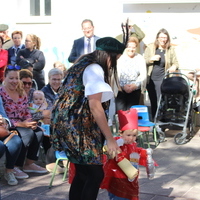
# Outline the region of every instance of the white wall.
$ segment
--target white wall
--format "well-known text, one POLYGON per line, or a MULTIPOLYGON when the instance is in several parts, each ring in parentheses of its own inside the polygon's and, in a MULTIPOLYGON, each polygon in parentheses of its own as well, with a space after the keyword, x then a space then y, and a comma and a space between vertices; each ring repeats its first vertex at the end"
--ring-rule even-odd
MULTIPOLYGON (((99 1, 91 0, 75 0, 71 1, 63 0, 52 0, 52 17, 29 17, 29 0, 7 0, 5 5, 11 5, 8 13, 8 9, 1 9, 0 16, 0 23, 6 23, 10 25, 10 33, 15 30, 22 30, 24 34, 33 33, 39 36, 42 41, 42 49, 44 52, 46 57, 47 63, 45 67, 46 75, 54 62, 58 60, 65 63, 68 68, 70 66, 67 60, 69 54, 72 46, 73 40, 83 36, 81 25, 82 20, 86 18, 93 20, 95 28, 95 34, 101 37, 108 36, 114 37, 122 32, 120 25, 122 20, 128 17, 130 18, 145 32, 146 36, 143 41, 147 44, 154 41, 156 34, 160 28, 166 28, 169 32, 172 38, 172 43, 177 46, 177 52, 180 64, 183 67, 198 67, 200 58, 199 54, 200 50, 200 31, 197 33, 199 27, 200 11, 200 2, 189 1, 192 3, 176 3, 184 0, 168 1, 154 0, 142 0, 138 1, 134 0, 103 0, 99 1), (192 34, 188 30, 193 28, 196 34, 192 34), (176 2, 174 3, 167 3, 169 2, 176 2), (164 4, 159 2, 165 2, 164 4)), ((5 1, 0 0, 1 5, 4 5, 5 1)))

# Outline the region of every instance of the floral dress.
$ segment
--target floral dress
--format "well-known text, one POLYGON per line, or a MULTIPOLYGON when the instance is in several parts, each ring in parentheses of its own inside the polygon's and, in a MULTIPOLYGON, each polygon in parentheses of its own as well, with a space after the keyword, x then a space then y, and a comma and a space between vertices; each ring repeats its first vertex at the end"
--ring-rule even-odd
POLYGON ((10 97, 6 92, 3 86, 2 88, 1 86, 0 90, 0 94, 2 98, 4 108, 6 113, 12 124, 14 127, 17 122, 21 122, 27 119, 30 119, 31 117, 30 110, 29 112, 28 105, 28 99, 26 95, 21 96, 21 94, 19 97, 17 102, 13 101, 10 97))

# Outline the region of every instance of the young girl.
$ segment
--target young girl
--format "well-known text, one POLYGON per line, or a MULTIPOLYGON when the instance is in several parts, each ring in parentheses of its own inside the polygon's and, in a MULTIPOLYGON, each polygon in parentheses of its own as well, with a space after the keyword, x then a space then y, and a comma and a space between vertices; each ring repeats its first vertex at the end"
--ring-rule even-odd
MULTIPOLYGON (((145 149, 138 147, 136 143, 138 123, 137 111, 131 108, 129 111, 121 111, 123 110, 118 111, 119 122, 120 128, 120 137, 115 138, 117 142, 121 149, 121 153, 118 154, 117 159, 109 159, 104 166, 104 172, 105 174, 104 179, 101 185, 101 189, 108 189, 109 200, 138 200, 139 191, 138 174, 134 179, 130 180, 127 176, 127 167, 121 168, 119 167, 118 163, 125 158, 129 160, 134 167, 138 170, 140 165, 146 166, 149 178, 153 177, 155 170, 155 165, 154 161, 150 164, 147 159, 150 156, 146 155, 153 150, 149 149, 145 149)), ((152 162, 152 157, 151 160, 152 162)))

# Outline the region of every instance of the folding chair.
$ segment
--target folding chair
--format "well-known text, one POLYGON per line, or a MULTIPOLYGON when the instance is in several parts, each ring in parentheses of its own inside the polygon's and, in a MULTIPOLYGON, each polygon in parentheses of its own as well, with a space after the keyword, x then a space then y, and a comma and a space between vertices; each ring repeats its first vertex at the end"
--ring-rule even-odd
POLYGON ((56 164, 53 171, 49 186, 50 189, 52 186, 53 181, 56 173, 57 167, 59 163, 59 161, 67 160, 65 161, 67 161, 67 165, 65 167, 65 171, 63 177, 63 179, 61 180, 65 181, 68 170, 69 161, 64 151, 55 151, 56 163, 56 164))
MULTIPOLYGON (((147 106, 143 105, 135 105, 130 107, 133 108, 137 110, 138 116, 138 131, 142 133, 143 134, 139 134, 139 138, 141 143, 141 146, 144 147, 144 144, 143 133, 146 137, 146 141, 148 148, 150 148, 149 137, 149 133, 151 129, 151 127, 153 127, 156 125, 150 121, 149 120, 149 115, 147 106)), ((154 134, 156 134, 155 131, 154 129, 154 134)), ((154 137, 155 139, 155 136, 154 137)), ((156 141, 155 142, 156 144, 156 141)))

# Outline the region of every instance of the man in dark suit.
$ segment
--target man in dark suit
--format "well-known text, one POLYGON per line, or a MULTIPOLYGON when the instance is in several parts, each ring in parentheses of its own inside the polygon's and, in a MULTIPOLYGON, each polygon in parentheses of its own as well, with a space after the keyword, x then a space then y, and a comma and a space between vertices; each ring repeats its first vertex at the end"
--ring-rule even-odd
POLYGON ((14 66, 16 64, 16 60, 17 54, 20 49, 24 49, 25 47, 24 43, 23 45, 22 42, 22 35, 23 37, 22 31, 14 31, 12 34, 12 38, 14 45, 8 49, 8 64, 10 64, 14 66))
POLYGON ((84 19, 81 24, 84 35, 85 36, 78 39, 74 40, 74 43, 70 54, 68 58, 68 61, 72 63, 74 63, 76 59, 78 59, 81 55, 93 52, 96 48, 96 42, 100 37, 95 36, 94 33, 94 29, 93 22, 89 19, 84 19))

